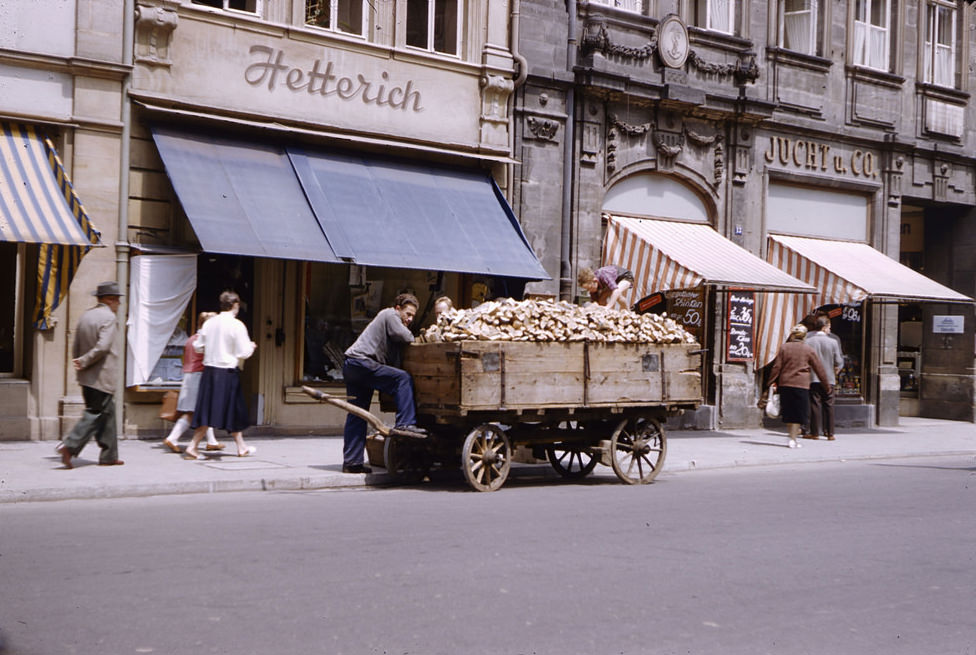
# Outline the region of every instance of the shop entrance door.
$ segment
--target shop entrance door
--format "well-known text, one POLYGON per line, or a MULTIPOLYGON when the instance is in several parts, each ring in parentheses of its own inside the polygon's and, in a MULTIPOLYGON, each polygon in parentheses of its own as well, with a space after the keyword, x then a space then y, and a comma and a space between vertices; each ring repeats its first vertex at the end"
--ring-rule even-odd
MULTIPOLYGON (((219 295, 225 291, 234 291, 242 298, 238 319, 244 323, 252 340, 258 342, 256 316, 254 285, 254 258, 248 256, 205 253, 198 258, 198 282, 196 298, 197 312, 206 311, 219 311, 219 295)), ((264 412, 262 398, 259 392, 259 359, 256 355, 248 359, 244 365, 241 380, 252 423, 257 425, 263 424, 264 412)))

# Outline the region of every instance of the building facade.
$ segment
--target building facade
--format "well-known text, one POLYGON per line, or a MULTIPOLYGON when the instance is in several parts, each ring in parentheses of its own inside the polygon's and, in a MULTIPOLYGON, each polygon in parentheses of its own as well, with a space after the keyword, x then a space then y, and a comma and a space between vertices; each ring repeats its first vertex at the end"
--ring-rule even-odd
POLYGON ((522 0, 518 48, 529 62, 527 83, 516 92, 516 209, 554 280, 530 285, 531 290, 575 298, 577 267, 616 264, 632 267, 638 279, 631 302, 656 302, 689 319, 707 351, 705 407, 685 422, 700 427, 748 427, 762 420, 756 406, 764 370, 792 325, 816 309, 827 312, 844 345, 845 363, 838 382, 838 422, 847 425, 896 424, 900 413, 974 421, 974 314, 970 299, 976 294, 976 235, 972 84, 972 10, 967 3, 932 0, 853 0, 839 3, 814 0, 646 0, 568 3, 522 0), (719 236, 813 287, 804 293, 789 292, 715 262, 703 262, 697 279, 678 281, 665 270, 696 254, 680 244, 688 225, 709 225, 719 236), (743 305, 754 309, 751 322, 738 323, 743 305), (627 246, 622 229, 642 245, 627 246))
MULTIPOLYGON (((93 304, 92 291, 101 280, 116 279, 123 270, 128 248, 117 248, 122 169, 123 95, 129 72, 124 45, 123 2, 42 1, 32 2, 0 2, 0 117, 3 145, 2 194, 4 227, 22 226, 0 239, 0 317, 0 439, 58 439, 80 415, 83 405, 69 357, 72 328, 82 313, 93 304), (76 194, 101 236, 76 271, 63 299, 51 316, 37 313, 43 291, 59 295, 42 262, 48 245, 80 243, 66 237, 59 214, 82 213, 77 204, 72 207, 57 199, 59 179, 43 159, 46 153, 69 176, 76 194), (40 158, 29 159, 24 153, 31 144, 38 146, 40 158)), ((68 247, 78 256, 81 246, 68 247)), ((64 263, 61 274, 73 267, 64 263)))
MULTIPOLYGON (((496 296, 521 295, 526 280, 547 278, 506 199, 511 187, 510 97, 515 84, 516 60, 509 43, 511 12, 507 1, 452 2, 408 0, 390 2, 293 0, 79 0, 70 7, 52 1, 11 8, 11 23, 51 27, 40 18, 47 12, 64 18, 59 57, 30 49, 48 37, 26 32, 0 54, 38 74, 3 71, 22 108, 5 93, 0 113, 51 132, 66 131, 75 187, 108 247, 95 249, 82 261, 67 299, 55 313, 57 325, 43 333, 22 324, 19 344, 33 335, 32 360, 8 372, 9 387, 26 383, 40 407, 10 405, 10 415, 27 424, 4 433, 5 438, 58 439, 71 425, 81 398, 69 369, 70 326, 90 303, 90 290, 98 280, 118 278, 126 289, 125 374, 118 392, 124 435, 155 435, 168 427, 157 415, 162 393, 179 388, 182 345, 197 327, 198 312, 216 309, 220 292, 233 289, 243 298, 241 316, 259 348, 244 368, 244 385, 255 425, 266 432, 336 432, 346 414, 312 401, 299 390, 302 384, 341 388, 342 353, 372 316, 404 290, 419 296, 418 321, 429 321, 434 298, 445 293, 463 307, 496 296), (58 101, 73 72, 78 94, 101 111, 96 148, 80 142, 93 108, 58 101), (95 82, 77 83, 81 57, 97 59, 95 82), (31 86, 17 80, 47 77, 31 86)), ((20 314, 30 314, 29 282, 17 300, 20 314)), ((29 252, 17 275, 27 277, 32 264, 29 252)), ((1 243, 20 252, 33 246, 1 243)))

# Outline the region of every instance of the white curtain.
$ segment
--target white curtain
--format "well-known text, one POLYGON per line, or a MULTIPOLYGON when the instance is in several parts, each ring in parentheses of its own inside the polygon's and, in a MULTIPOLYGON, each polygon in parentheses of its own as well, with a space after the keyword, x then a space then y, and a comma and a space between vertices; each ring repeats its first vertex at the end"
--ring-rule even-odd
POLYGON ((732 34, 731 0, 708 0, 708 29, 732 34))
POLYGON ((935 58, 934 83, 946 87, 955 87, 954 56, 953 49, 950 47, 939 45, 935 49, 935 58))
POLYGON ((785 42, 784 47, 794 51, 806 54, 814 54, 812 21, 813 15, 811 10, 788 12, 785 16, 785 42))
POLYGON ((197 255, 145 255, 131 258, 127 331, 127 387, 150 382, 150 375, 168 343, 196 288, 197 255))
POLYGON ((867 25, 859 21, 854 21, 854 35, 853 60, 856 65, 868 65, 866 53, 867 31, 867 25))
POLYGON ((888 31, 886 27, 869 26, 869 41, 868 66, 875 69, 884 70, 888 70, 888 31))

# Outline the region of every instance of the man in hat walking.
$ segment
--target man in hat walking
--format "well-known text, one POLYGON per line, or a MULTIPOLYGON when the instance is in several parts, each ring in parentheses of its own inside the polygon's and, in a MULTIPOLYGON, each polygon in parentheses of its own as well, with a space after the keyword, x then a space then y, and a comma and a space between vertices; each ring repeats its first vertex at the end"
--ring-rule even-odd
POLYGON ((120 303, 121 293, 118 282, 102 282, 93 293, 99 302, 83 314, 77 325, 73 348, 73 363, 85 404, 83 416, 64 440, 59 450, 65 468, 72 468, 71 458, 79 454, 93 435, 101 450, 98 465, 108 466, 125 464, 118 456, 114 395, 119 367, 116 340, 118 326, 116 316, 120 303))

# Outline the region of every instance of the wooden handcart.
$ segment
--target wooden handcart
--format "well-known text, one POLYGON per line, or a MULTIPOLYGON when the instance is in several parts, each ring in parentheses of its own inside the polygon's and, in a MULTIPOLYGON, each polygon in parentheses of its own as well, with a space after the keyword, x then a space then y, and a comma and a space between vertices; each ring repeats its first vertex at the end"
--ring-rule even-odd
MULTIPOLYGON (((414 343, 405 349, 403 368, 413 375, 418 423, 428 431, 427 437, 392 430, 371 414, 345 404, 348 412, 354 409, 384 436, 384 458, 387 471, 405 482, 421 480, 435 464, 453 467, 459 461, 468 485, 479 491, 495 491, 503 485, 518 455, 544 456, 563 478, 584 478, 600 463, 611 467, 620 480, 631 485, 649 483, 661 472, 668 446, 662 424, 669 415, 697 407, 701 401, 701 352, 698 344, 476 341, 414 343)), ((305 389, 310 395, 344 406, 314 389, 305 389)))

